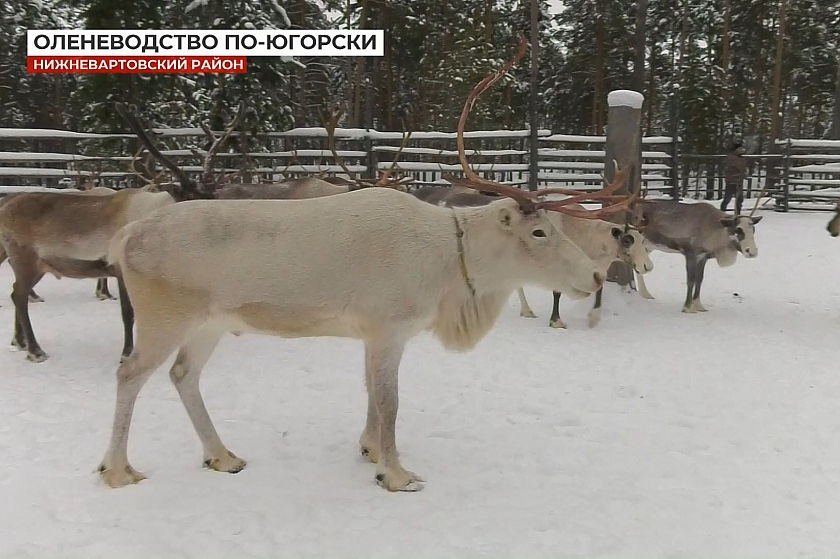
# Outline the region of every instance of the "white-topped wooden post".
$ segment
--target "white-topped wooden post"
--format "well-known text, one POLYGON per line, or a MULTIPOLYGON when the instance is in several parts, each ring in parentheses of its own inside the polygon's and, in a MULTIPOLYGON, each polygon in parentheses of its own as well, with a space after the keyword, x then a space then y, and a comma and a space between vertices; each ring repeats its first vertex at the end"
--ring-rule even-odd
MULTIPOLYGON (((644 96, 639 92, 628 90, 614 90, 608 94, 608 116, 605 155, 605 177, 612 182, 615 172, 614 159, 622 169, 633 164, 633 172, 630 176, 627 183, 619 192, 625 194, 637 192, 641 184, 642 151, 641 138, 641 118, 644 96)), ((622 263, 614 263, 609 269, 608 280, 616 282, 623 286, 631 284, 633 273, 629 266, 622 263)), ((612 221, 623 221, 625 216, 618 213, 612 221)))

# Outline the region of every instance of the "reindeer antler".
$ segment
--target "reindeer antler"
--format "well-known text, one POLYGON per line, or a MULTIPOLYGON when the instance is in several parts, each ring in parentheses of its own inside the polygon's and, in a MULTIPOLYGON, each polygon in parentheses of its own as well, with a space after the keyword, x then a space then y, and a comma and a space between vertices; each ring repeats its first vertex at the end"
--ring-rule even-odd
POLYGON ((335 130, 340 119, 344 112, 344 108, 342 107, 335 111, 330 113, 329 118, 323 109, 320 110, 321 116, 327 135, 327 140, 328 148, 332 154, 334 159, 351 181, 358 182, 356 175, 350 171, 342 159, 338 154, 336 147, 335 130))
POLYGON ((218 151, 222 145, 224 145, 244 117, 246 108, 245 102, 243 99, 239 104, 237 115, 229 122, 221 137, 217 138, 206 126, 202 125, 202 130, 213 140, 204 159, 202 182, 206 187, 215 186, 215 181, 212 175, 212 167, 218 151))
POLYGON ((548 189, 535 193, 511 186, 481 178, 470 168, 466 159, 464 143, 464 132, 465 124, 471 109, 480 95, 506 74, 521 60, 527 49, 525 36, 520 34, 519 48, 514 58, 498 70, 485 78, 472 90, 466 101, 460 117, 457 132, 457 143, 459 159, 466 178, 459 178, 449 175, 443 178, 454 185, 497 193, 512 198, 517 201, 522 209, 527 212, 544 209, 576 217, 588 219, 600 219, 624 210, 638 197, 638 192, 628 196, 618 196, 614 195, 629 175, 629 169, 619 170, 617 166, 613 183, 596 193, 587 193, 562 189, 548 189), (607 207, 595 210, 590 210, 567 207, 573 204, 580 204, 587 202, 597 202, 613 204, 607 207), (545 201, 540 198, 550 194, 561 194, 570 195, 568 199, 545 201))
POLYGON ((358 188, 377 187, 403 188, 407 181, 404 178, 400 179, 394 179, 390 178, 397 164, 399 158, 403 150, 408 143, 411 135, 411 130, 404 134, 401 144, 390 167, 382 173, 378 179, 366 179, 358 178, 355 173, 351 172, 339 155, 336 146, 335 132, 337 124, 344 112, 344 108, 340 108, 337 112, 332 112, 328 115, 323 109, 320 110, 321 118, 327 134, 327 141, 328 147, 334 159, 351 181, 356 184, 358 188))
MULTIPOLYGON (((143 173, 137 170, 136 163, 145 148, 142 145, 134 155, 129 165, 130 172, 144 183, 146 187, 150 187, 153 185, 158 188, 162 183, 162 179, 166 172, 166 169, 161 170, 161 172, 154 175, 152 179, 150 179, 143 173)), ((149 165, 152 161, 147 161, 143 166, 147 174, 150 170, 149 165)))
POLYGON ((172 194, 176 199, 186 200, 193 198, 211 197, 199 190, 197 184, 179 167, 172 161, 161 153, 161 151, 156 147, 147 133, 134 114, 128 111, 122 103, 116 102, 115 107, 118 114, 122 117, 137 136, 152 156, 162 163, 165 167, 169 168, 178 180, 177 186, 173 187, 172 194))
MULTIPOLYGON (((411 129, 404 133, 403 138, 400 146, 395 155, 391 165, 387 170, 383 172, 376 184, 376 186, 385 186, 389 183, 389 178, 396 167, 400 156, 403 150, 407 145, 411 136, 411 129)), ((402 179, 397 179, 397 183, 400 184, 402 179)))

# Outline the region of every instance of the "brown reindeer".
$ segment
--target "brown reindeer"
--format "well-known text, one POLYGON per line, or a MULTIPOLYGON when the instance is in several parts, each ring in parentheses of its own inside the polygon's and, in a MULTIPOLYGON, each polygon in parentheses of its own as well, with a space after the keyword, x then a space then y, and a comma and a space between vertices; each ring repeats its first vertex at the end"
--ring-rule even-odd
MULTIPOLYGON (((156 210, 179 201, 212 196, 205 189, 195 188, 195 184, 181 171, 187 185, 173 183, 167 184, 169 192, 153 192, 142 189, 125 189, 108 195, 94 195, 80 192, 24 193, 8 197, 0 206, 0 240, 15 275, 12 297, 16 311, 12 345, 27 351, 27 359, 34 362, 45 361, 47 357, 35 337, 28 311, 29 297, 33 288, 47 272, 59 277, 100 279, 108 276, 117 278, 124 329, 123 360, 133 349, 133 310, 118 270, 106 262, 108 247, 113 235, 127 224, 148 215, 156 210)), ((219 147, 230 135, 243 111, 240 105, 240 112, 222 137, 211 145, 204 168, 209 168, 219 147)), ((213 177, 202 177, 202 182, 212 187, 213 177)), ((116 109, 125 113, 125 108, 118 104, 116 109)))

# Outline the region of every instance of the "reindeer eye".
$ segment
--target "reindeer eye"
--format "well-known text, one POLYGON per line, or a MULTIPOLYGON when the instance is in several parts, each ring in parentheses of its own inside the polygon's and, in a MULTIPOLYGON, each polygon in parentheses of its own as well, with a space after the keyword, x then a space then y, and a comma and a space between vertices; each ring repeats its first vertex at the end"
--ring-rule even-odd
POLYGON ((739 241, 743 241, 745 238, 745 234, 743 229, 740 226, 736 228, 736 234, 739 241))
POLYGON ((632 235, 624 235, 621 239, 621 244, 626 248, 627 248, 631 247, 634 243, 634 239, 632 235))
POLYGON ((536 229, 532 232, 532 236, 536 238, 545 238, 546 234, 544 230, 542 229, 536 229))

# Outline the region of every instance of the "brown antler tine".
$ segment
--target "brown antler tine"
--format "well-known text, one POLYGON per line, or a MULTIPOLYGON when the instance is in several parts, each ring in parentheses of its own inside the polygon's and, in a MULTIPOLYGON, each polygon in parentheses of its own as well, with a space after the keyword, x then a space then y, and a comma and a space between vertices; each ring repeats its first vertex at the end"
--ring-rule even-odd
POLYGON ((520 43, 519 48, 514 58, 498 70, 485 78, 471 91, 466 101, 459 120, 456 137, 459 160, 466 176, 470 179, 477 182, 491 182, 485 181, 476 175, 470 168, 466 159, 463 135, 466 121, 471 110, 478 97, 495 82, 509 72, 511 68, 517 64, 525 54, 527 47, 525 36, 520 34, 520 43))
POLYGON ((614 160, 615 173, 613 182, 609 184, 603 176, 606 188, 594 193, 586 193, 575 191, 563 191, 563 189, 549 189, 541 192, 540 196, 554 193, 567 194, 575 193, 566 199, 557 201, 540 201, 538 207, 576 217, 588 219, 601 219, 607 216, 623 211, 638 198, 638 192, 628 196, 614 194, 630 176, 631 165, 624 169, 620 169, 614 160), (590 210, 568 207, 569 205, 587 203, 610 203, 610 206, 595 210, 590 210))
POLYGON ((155 146, 148 135, 135 116, 127 111, 125 107, 122 103, 116 102, 115 107, 116 111, 126 122, 132 130, 139 138, 149 152, 165 166, 171 170, 178 180, 181 186, 185 190, 195 190, 195 183, 187 175, 187 174, 168 158, 161 153, 159 149, 155 146))
MULTIPOLYGON (((539 204, 539 208, 585 219, 603 219, 603 218, 625 210, 638 198, 638 192, 628 196, 620 196, 621 200, 614 204, 604 208, 593 210, 580 209, 567 207, 573 202, 569 199, 558 201, 544 201, 539 204)), ((598 202, 602 200, 595 199, 593 200, 579 200, 574 203, 593 202, 598 202)))
POLYGON ((396 167, 400 156, 403 150, 407 145, 412 133, 410 130, 403 133, 403 139, 390 167, 382 173, 382 175, 375 185, 379 186, 384 186, 388 181, 390 176, 396 167))
POLYGON ((206 124, 202 123, 201 122, 200 127, 204 133, 211 145, 216 141, 216 137, 206 124))
POLYGON ((354 173, 352 173, 338 154, 336 146, 335 131, 339 120, 344 113, 344 107, 340 107, 337 112, 331 112, 328 118, 327 112, 322 109, 320 110, 322 121, 326 131, 328 148, 333 156, 335 161, 350 180, 358 184, 361 184, 359 180, 354 173))
MULTIPOLYGON (((219 149, 225 143, 244 116, 245 110, 245 105, 244 101, 240 101, 238 112, 225 129, 222 136, 215 139, 211 145, 205 158, 204 169, 204 174, 201 181, 207 184, 212 181, 211 175, 213 163, 219 149)), ((212 137, 212 132, 202 127, 204 131, 212 137)))
POLYGON ((462 179, 449 175, 443 177, 450 183, 475 190, 483 190, 507 196, 517 201, 524 210, 532 212, 535 208, 535 197, 528 191, 480 178, 469 166, 466 157, 464 143, 464 132, 465 124, 471 109, 479 96, 499 79, 509 72, 511 68, 521 60, 527 49, 527 43, 524 36, 520 34, 520 41, 519 48, 514 58, 497 71, 482 80, 470 93, 465 103, 459 120, 456 137, 459 159, 466 178, 462 179))
POLYGON ((151 184, 153 181, 149 179, 136 169, 136 162, 139 160, 144 148, 143 148, 142 144, 137 151, 133 156, 131 161, 129 165, 129 171, 135 176, 142 181, 147 184, 151 184))

